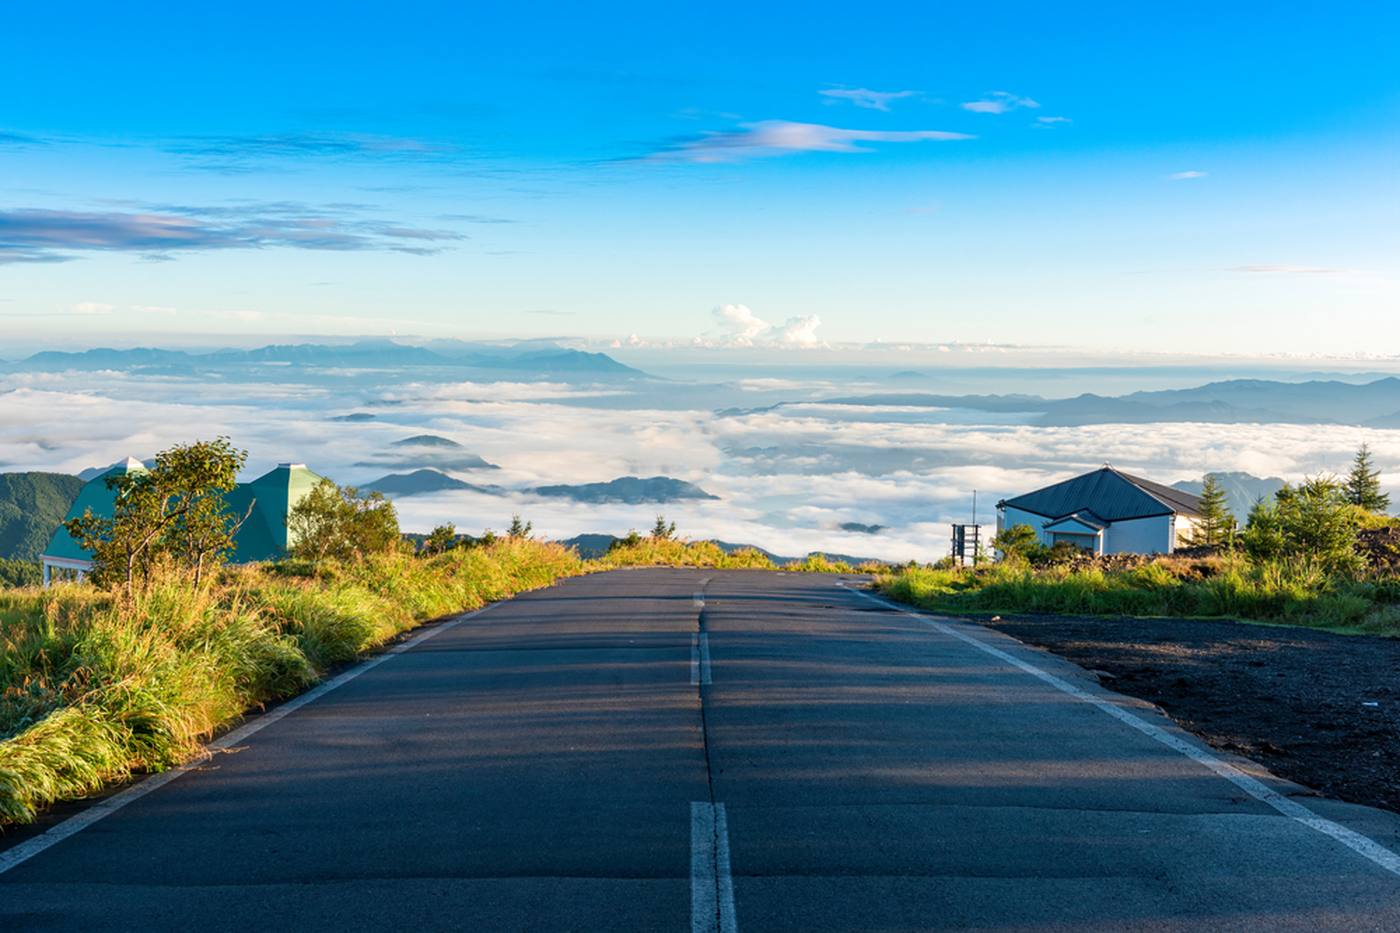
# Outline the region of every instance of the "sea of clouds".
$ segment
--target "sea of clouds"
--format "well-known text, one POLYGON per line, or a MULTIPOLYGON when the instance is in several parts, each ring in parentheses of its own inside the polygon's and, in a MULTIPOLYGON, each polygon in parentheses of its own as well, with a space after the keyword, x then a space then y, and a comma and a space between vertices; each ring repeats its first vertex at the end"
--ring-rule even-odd
POLYGON ((421 532, 448 520, 463 530, 502 529, 517 512, 549 537, 646 530, 661 511, 688 536, 756 544, 783 555, 799 555, 815 549, 891 559, 933 559, 947 552, 952 521, 971 521, 974 489, 982 523, 992 523, 995 501, 1106 463, 1167 483, 1229 469, 1290 479, 1324 471, 1344 471, 1358 443, 1369 442, 1381 465, 1400 463, 1400 432, 1335 425, 1108 424, 1083 427, 1044 427, 970 411, 827 404, 811 397, 840 393, 840 384, 805 385, 763 374, 713 387, 663 381, 598 385, 551 382, 428 382, 406 376, 322 371, 306 374, 287 367, 243 380, 224 373, 169 377, 114 372, 12 374, 0 377, 0 470, 78 471, 129 456, 146 457, 171 444, 223 435, 249 451, 249 478, 283 461, 302 462, 342 483, 366 483, 392 470, 364 464, 399 454, 392 442, 423 432, 448 437, 501 469, 451 472, 468 482, 504 487, 502 495, 457 491, 399 498, 403 527, 421 532), (666 475, 696 483, 720 499, 655 505, 587 504, 533 495, 526 490, 537 485, 607 481, 623 475, 666 475), (877 535, 841 530, 845 523, 884 526, 877 535), (374 413, 369 423, 332 420, 353 411, 374 413))

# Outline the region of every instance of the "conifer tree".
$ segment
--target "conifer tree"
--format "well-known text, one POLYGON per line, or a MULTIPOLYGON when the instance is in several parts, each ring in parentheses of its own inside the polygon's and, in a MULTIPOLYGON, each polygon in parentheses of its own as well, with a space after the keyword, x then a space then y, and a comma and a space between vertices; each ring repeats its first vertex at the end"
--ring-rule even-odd
POLYGON ((1228 504, 1226 492, 1214 474, 1207 474, 1204 480, 1200 510, 1191 538, 1191 544, 1197 546, 1225 546, 1231 543, 1236 530, 1237 522, 1228 504))
POLYGON ((1363 443, 1356 453, 1352 468, 1344 485, 1346 497, 1349 502, 1370 512, 1383 514, 1389 509, 1390 497, 1380 489, 1380 471, 1374 467, 1369 446, 1363 443))

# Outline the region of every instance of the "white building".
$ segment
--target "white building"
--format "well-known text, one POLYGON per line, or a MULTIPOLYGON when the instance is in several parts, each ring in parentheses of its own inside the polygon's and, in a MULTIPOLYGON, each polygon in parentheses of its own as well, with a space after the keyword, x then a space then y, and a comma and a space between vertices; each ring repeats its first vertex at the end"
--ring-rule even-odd
POLYGON ((997 532, 1019 525, 1027 525, 1035 529, 1041 542, 1050 547, 1062 540, 1098 554, 1128 553, 1167 554, 1187 543, 1200 511, 1200 498, 1194 495, 1107 467, 998 503, 997 532))

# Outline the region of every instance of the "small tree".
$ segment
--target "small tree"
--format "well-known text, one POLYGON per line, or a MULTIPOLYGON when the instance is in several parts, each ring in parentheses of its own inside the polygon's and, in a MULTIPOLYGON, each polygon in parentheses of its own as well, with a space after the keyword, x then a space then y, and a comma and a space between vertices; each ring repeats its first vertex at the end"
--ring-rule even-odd
POLYGON ((1221 547, 1230 545, 1233 541, 1238 523, 1228 505, 1227 493, 1214 474, 1207 474, 1204 480, 1199 514, 1191 533, 1190 543, 1195 546, 1221 547))
POLYGON ((1279 500, 1279 513, 1286 555, 1316 561, 1328 569, 1336 571, 1354 570, 1360 563, 1356 547, 1358 529, 1355 516, 1342 485, 1332 476, 1309 477, 1279 500))
POLYGON ((1278 507, 1260 496, 1251 509, 1241 539, 1246 553, 1255 561, 1264 561, 1273 560, 1283 556, 1285 549, 1282 525, 1278 507))
POLYGON ((674 521, 668 524, 665 519, 664 515, 658 514, 656 521, 650 533, 649 537, 659 540, 667 540, 673 538, 676 532, 677 527, 674 521))
POLYGON ((1380 481, 1380 471, 1374 468, 1369 446, 1363 443, 1356 453, 1352 467, 1344 484, 1344 490, 1347 501, 1369 512, 1385 514, 1390 506, 1390 496, 1382 491, 1380 481))
POLYGON ((318 562, 325 560, 359 560, 372 554, 386 552, 396 547, 401 539, 396 512, 391 502, 378 492, 363 494, 353 487, 341 487, 324 478, 293 508, 289 518, 289 532, 294 544, 291 552, 296 556, 318 562))
POLYGON ((434 555, 443 553, 457 546, 458 540, 455 525, 449 522, 436 526, 423 541, 422 552, 428 555, 434 555))
POLYGON ((507 530, 507 537, 514 540, 529 538, 532 531, 533 526, 531 522, 522 522, 520 514, 514 514, 510 525, 507 530))
POLYGON ((993 548, 1001 553, 1006 560, 1029 560, 1043 549, 1037 533, 1033 527, 1027 524, 1018 524, 1005 529, 998 533, 991 542, 993 548))
POLYGON ((228 510, 225 496, 235 487, 237 474, 246 460, 246 451, 235 449, 227 437, 173 447, 158 454, 151 468, 108 476, 105 484, 115 492, 112 517, 97 516, 90 510, 64 524, 68 532, 83 548, 93 553, 94 577, 98 582, 122 582, 129 596, 157 561, 168 560, 190 571, 198 585, 209 562, 223 559, 233 547, 233 536, 248 513, 238 518, 228 510))

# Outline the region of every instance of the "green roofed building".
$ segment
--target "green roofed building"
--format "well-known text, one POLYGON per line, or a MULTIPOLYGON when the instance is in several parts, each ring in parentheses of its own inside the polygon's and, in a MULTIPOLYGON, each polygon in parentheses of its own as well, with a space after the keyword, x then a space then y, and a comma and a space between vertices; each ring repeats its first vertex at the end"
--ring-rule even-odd
MULTIPOLYGON (((249 515, 235 534, 235 547, 228 560, 235 563, 275 560, 285 556, 291 544, 288 522, 291 511, 323 478, 302 464, 285 463, 251 482, 237 484, 227 497, 229 512, 237 516, 249 515)), ((71 537, 64 526, 59 526, 41 556, 44 586, 50 585, 56 573, 67 573, 82 579, 92 568, 92 555, 71 537)), ((90 509, 96 516, 112 517, 115 494, 106 484, 108 477, 147 469, 139 460, 128 458, 87 483, 83 488, 67 514, 66 519, 77 518, 90 509)))

